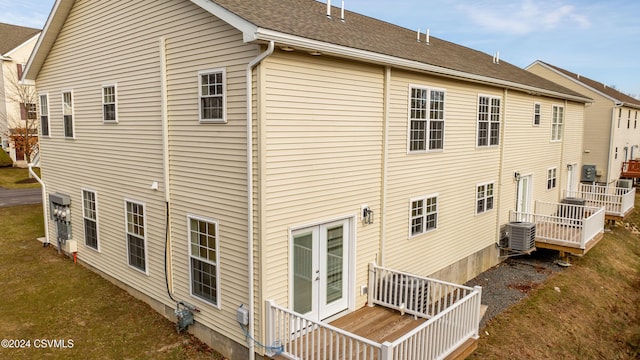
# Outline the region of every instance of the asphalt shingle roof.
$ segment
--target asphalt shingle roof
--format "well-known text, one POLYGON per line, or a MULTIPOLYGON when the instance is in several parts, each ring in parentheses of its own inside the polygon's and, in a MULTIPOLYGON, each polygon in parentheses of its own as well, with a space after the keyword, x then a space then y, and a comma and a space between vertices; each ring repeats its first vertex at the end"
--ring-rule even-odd
POLYGON ((340 8, 332 7, 332 20, 326 17, 326 3, 313 0, 263 0, 257 1, 235 0, 211 0, 222 7, 258 27, 305 38, 391 56, 449 69, 511 82, 573 96, 584 97, 580 94, 502 60, 497 65, 493 61, 493 56, 431 36, 429 45, 424 43, 425 34, 421 34, 424 42, 416 42, 416 30, 411 30, 353 12, 345 10, 345 21, 340 21, 340 8))
POLYGON ((612 98, 617 100, 617 101, 636 106, 636 107, 640 107, 640 100, 636 99, 613 88, 605 84, 580 75, 547 63, 540 61, 540 62, 553 69, 569 77, 582 83, 587 86, 607 95, 612 98))
POLYGON ((8 52, 14 49, 41 31, 42 30, 37 29, 13 25, 4 23, 0 23, 0 55, 6 54, 8 52))

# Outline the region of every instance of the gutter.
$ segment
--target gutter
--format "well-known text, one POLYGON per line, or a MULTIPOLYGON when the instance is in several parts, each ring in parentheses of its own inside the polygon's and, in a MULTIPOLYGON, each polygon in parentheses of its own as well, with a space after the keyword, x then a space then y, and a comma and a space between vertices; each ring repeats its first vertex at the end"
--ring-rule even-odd
POLYGON ((394 66, 411 70, 423 71, 451 78, 462 79, 472 82, 484 84, 490 84, 508 89, 521 91, 584 103, 593 103, 594 100, 581 96, 576 96, 539 88, 510 81, 483 76, 423 63, 417 61, 400 58, 392 56, 324 42, 282 33, 275 31, 262 28, 258 28, 254 35, 253 40, 258 40, 271 41, 281 43, 285 43, 294 47, 316 50, 322 52, 335 54, 379 64, 390 66, 394 66))
POLYGON ((254 289, 254 261, 253 250, 254 246, 253 235, 253 228, 254 224, 253 217, 253 139, 253 132, 252 125, 253 121, 252 92, 253 79, 252 72, 253 68, 273 53, 275 45, 274 41, 270 41, 266 50, 255 58, 247 65, 246 72, 246 110, 247 114, 246 127, 247 145, 247 225, 248 249, 247 253, 248 263, 248 296, 249 322, 248 326, 249 348, 249 360, 255 360, 255 343, 254 339, 255 325, 254 312, 255 314, 254 289))
POLYGON ((29 172, 38 182, 41 186, 42 192, 43 216, 44 220, 45 238, 46 238, 44 245, 45 246, 49 245, 50 241, 49 234, 49 228, 46 203, 46 186, 42 179, 33 171, 33 167, 34 167, 36 163, 39 163, 40 155, 41 154, 37 153, 35 160, 28 164, 28 168, 29 172))

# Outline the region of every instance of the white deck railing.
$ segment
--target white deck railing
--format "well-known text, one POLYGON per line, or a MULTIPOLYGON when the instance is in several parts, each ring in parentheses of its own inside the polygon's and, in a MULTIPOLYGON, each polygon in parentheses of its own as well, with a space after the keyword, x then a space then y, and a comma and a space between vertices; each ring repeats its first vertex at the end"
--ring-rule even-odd
POLYGON ((266 337, 269 356, 279 355, 288 359, 324 359, 328 360, 343 359, 372 360, 376 359, 385 360, 383 356, 383 347, 388 347, 389 343, 381 344, 343 330, 328 324, 316 321, 277 305, 272 300, 266 300, 266 337))
POLYGON ((480 319, 481 287, 472 288, 440 281, 380 267, 370 263, 369 296, 369 305, 375 304, 393 308, 428 319, 424 323, 392 342, 378 343, 348 332, 328 324, 313 320, 277 305, 270 300, 266 300, 266 338, 270 351, 268 355, 279 355, 288 359, 315 359, 330 360, 345 359, 368 360, 420 360, 443 359, 454 351, 469 339, 477 339, 480 319))
POLYGON ((390 359, 406 360, 441 359, 447 356, 469 339, 478 337, 482 287, 468 287, 380 267, 371 262, 369 277, 369 305, 380 305, 428 319, 427 321, 393 342, 391 346, 392 355, 390 359))
POLYGON ((559 203, 555 203, 536 201, 535 205, 535 209, 533 213, 529 213, 510 211, 510 221, 530 222, 536 224, 536 241, 555 243, 561 245, 583 249, 587 248, 587 243, 604 231, 605 210, 604 207, 596 207, 559 203))
POLYGON ((630 189, 626 188, 611 187, 599 185, 581 184, 579 190, 565 193, 567 197, 573 197, 580 198, 585 200, 585 205, 598 207, 605 206, 606 215, 617 216, 623 217, 630 210, 634 207, 635 199, 635 188, 630 189))

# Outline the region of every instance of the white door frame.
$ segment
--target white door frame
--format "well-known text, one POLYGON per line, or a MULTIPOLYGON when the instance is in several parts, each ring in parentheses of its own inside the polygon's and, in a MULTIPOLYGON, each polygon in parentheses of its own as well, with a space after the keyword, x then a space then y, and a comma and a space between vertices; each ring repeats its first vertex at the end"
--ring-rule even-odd
MULTIPOLYGON (((346 307, 338 309, 335 307, 331 307, 322 311, 317 308, 312 309, 310 316, 316 316, 316 320, 330 320, 337 317, 344 312, 355 310, 355 304, 356 258, 355 243, 356 245, 356 233, 357 215, 346 215, 321 221, 296 226, 289 229, 289 265, 288 269, 289 283, 289 308, 293 311, 294 303, 294 291, 293 287, 294 281, 294 272, 292 268, 294 259, 294 235, 307 229, 324 227, 328 225, 336 224, 340 222, 344 222, 347 229, 344 236, 347 236, 345 250, 346 250, 345 263, 347 267, 345 271, 346 291, 345 295, 346 301, 346 307), (329 313, 333 311, 337 311, 334 313, 329 313)), ((312 295, 319 300, 322 295, 314 291, 312 295)), ((314 270, 319 268, 318 260, 314 260, 314 270)), ((314 301, 314 308, 320 301, 314 301)))
POLYGON ((526 174, 520 176, 520 178, 517 182, 516 212, 527 213, 532 213, 532 204, 533 182, 533 174, 526 174), (522 196, 526 194, 526 199, 522 196), (526 184, 526 190, 524 188, 526 184))
POLYGON ((569 163, 571 164, 567 164, 567 184, 566 188, 567 192, 567 197, 571 193, 575 192, 577 189, 576 184, 577 186, 576 175, 577 163, 569 163))

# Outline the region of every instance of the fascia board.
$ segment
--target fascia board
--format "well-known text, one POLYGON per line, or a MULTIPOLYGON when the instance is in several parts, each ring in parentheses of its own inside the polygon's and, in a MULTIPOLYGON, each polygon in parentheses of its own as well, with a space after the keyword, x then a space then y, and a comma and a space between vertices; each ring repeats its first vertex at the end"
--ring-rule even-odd
POLYGON ((191 0, 191 2, 197 5, 230 25, 243 33, 243 40, 246 42, 250 42, 256 40, 254 36, 257 30, 257 26, 219 5, 209 0, 191 0))
POLYGON ((563 77, 564 78, 571 81, 577 85, 582 87, 608 99, 615 103, 619 101, 611 96, 600 91, 584 83, 579 80, 569 76, 566 74, 540 61, 536 61, 531 65, 526 68, 527 70, 536 64, 539 65, 552 72, 563 77))
POLYGON ((585 103, 590 103, 594 100, 588 98, 570 95, 504 80, 497 79, 427 64, 415 61, 382 54, 310 39, 262 28, 258 28, 255 37, 258 40, 271 41, 292 46, 316 50, 325 53, 329 53, 374 63, 427 72, 453 78, 485 84, 491 84, 510 89, 518 90, 533 94, 546 95, 552 97, 585 103))
POLYGON ((36 39, 40 36, 41 32, 38 32, 37 34, 27 40, 4 55, 7 56, 11 56, 12 54, 13 53, 17 51, 28 43, 34 39, 36 39))

